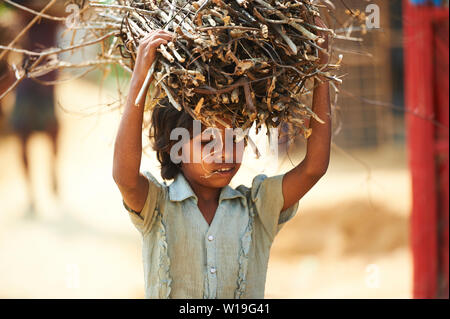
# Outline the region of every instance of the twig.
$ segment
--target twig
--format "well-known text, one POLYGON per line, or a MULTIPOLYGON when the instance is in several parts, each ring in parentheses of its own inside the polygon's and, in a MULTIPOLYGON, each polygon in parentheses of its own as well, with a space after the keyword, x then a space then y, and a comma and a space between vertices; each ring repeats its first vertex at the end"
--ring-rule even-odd
POLYGON ((55 21, 66 21, 66 18, 64 17, 57 17, 48 15, 41 12, 38 12, 29 8, 25 6, 23 6, 13 1, 9 0, 2 0, 5 2, 22 10, 26 11, 35 15, 39 17, 55 21))
POLYGON ((112 36, 115 36, 119 34, 115 31, 113 31, 94 40, 82 43, 64 48, 56 49, 48 49, 44 51, 40 52, 36 52, 22 49, 13 48, 8 46, 8 47, 0 45, 0 49, 21 53, 23 53, 32 56, 36 56, 43 57, 55 54, 58 54, 80 48, 96 44, 112 36))
MULTIPOLYGON (((14 40, 9 43, 7 47, 11 49, 13 45, 24 36, 29 29, 40 19, 40 15, 36 15, 22 31, 16 36, 14 40)), ((40 12, 40 14, 43 14, 56 3, 57 0, 51 0, 40 12)), ((4 50, 4 51, 0 53, 0 60, 2 60, 5 55, 8 51, 4 50)))

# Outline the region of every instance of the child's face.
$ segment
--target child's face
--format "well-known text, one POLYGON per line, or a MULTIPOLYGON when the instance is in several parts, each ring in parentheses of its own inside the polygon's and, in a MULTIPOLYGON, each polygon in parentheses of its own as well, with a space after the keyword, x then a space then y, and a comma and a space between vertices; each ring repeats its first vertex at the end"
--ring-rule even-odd
POLYGON ((243 139, 239 141, 232 135, 231 130, 226 131, 224 126, 218 124, 214 133, 211 128, 194 137, 182 147, 182 151, 186 154, 190 154, 190 160, 182 163, 181 169, 186 178, 194 182, 203 186, 215 188, 221 188, 228 185, 240 168, 245 147, 243 139), (201 157, 197 154, 198 160, 194 159, 195 153, 195 149, 201 149, 201 157))

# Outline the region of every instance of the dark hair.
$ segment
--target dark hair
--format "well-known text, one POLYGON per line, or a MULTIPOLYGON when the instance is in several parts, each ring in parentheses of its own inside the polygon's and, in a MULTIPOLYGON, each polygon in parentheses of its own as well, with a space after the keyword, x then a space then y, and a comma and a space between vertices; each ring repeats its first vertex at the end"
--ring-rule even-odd
POLYGON ((176 164, 171 161, 170 154, 170 149, 177 141, 170 141, 170 135, 173 129, 177 128, 186 128, 190 133, 192 139, 193 123, 193 118, 184 110, 179 111, 170 104, 167 98, 166 98, 159 101, 157 106, 153 109, 151 119, 151 124, 149 132, 149 137, 152 143, 153 148, 157 154, 157 158, 161 165, 161 177, 166 180, 174 179, 175 177, 180 171, 181 164, 176 164))

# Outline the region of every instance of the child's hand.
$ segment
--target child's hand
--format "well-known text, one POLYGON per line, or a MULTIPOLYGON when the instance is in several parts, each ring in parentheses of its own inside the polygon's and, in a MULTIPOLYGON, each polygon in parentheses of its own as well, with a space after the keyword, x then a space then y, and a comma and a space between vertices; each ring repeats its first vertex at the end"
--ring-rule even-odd
POLYGON ((167 44, 173 38, 174 34, 170 32, 162 30, 154 30, 141 40, 138 49, 135 67, 134 70, 134 76, 143 81, 147 74, 156 57, 156 52, 157 48, 159 48, 161 44, 167 44))

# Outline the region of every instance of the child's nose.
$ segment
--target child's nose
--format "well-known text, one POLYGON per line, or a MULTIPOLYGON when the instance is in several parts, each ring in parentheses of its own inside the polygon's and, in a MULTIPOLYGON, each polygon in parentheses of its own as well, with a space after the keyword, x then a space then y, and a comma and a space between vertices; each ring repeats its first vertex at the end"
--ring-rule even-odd
POLYGON ((223 133, 222 135, 217 136, 221 151, 216 153, 216 160, 221 162, 219 163, 226 163, 228 159, 228 163, 232 162, 233 160, 233 147, 226 144, 226 141, 223 133))
POLYGON ((222 154, 222 159, 224 163, 233 163, 234 161, 234 142, 232 141, 229 143, 225 143, 227 142, 223 141, 224 149, 223 147, 222 154))

